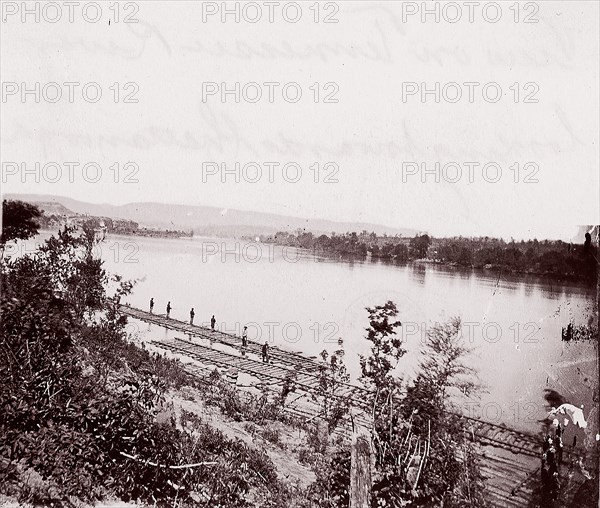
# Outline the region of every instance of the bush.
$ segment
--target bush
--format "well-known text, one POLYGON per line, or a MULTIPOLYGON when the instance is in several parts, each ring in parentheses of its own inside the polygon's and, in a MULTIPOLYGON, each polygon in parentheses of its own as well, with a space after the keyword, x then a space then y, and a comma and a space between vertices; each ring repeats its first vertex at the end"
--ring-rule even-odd
POLYGON ((260 433, 261 437, 267 441, 273 444, 282 449, 286 448, 285 444, 281 441, 281 435, 279 429, 271 428, 264 428, 260 433))
MULTIPOLYGON (((263 452, 252 450, 239 440, 231 440, 189 414, 182 416, 182 428, 177 428, 174 421, 159 422, 156 416, 164 401, 163 394, 167 388, 177 388, 191 381, 178 362, 151 355, 127 342, 124 327, 126 320, 117 315, 113 298, 106 295, 105 289, 108 278, 99 262, 92 257, 93 233, 78 237, 66 227, 57 237, 51 237, 37 253, 0 263, 0 328, 1 336, 0 375, 3 381, 0 399, 0 493, 16 495, 20 500, 46 504, 70 505, 75 499, 91 503, 109 494, 128 500, 137 500, 159 506, 172 506, 175 499, 190 503, 200 499, 209 506, 247 507, 253 491, 268 504, 289 494, 278 482, 273 464, 263 452)), ((230 394, 225 403, 229 413, 245 412, 245 403, 230 394)), ((117 294, 126 294, 132 285, 122 282, 117 294)))

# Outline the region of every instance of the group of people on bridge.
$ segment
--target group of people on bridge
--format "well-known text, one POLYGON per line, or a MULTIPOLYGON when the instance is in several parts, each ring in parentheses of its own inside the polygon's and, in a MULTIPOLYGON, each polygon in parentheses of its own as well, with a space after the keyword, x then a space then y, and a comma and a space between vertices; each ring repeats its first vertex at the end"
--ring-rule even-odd
MULTIPOLYGON (((170 315, 172 308, 171 303, 172 302, 168 301, 166 307, 166 318, 170 320, 170 315)), ((190 325, 192 325, 195 317, 195 313, 194 308, 191 308, 189 315, 190 315, 190 325)), ((210 323, 211 329, 214 330, 216 323, 216 319, 214 315, 211 316, 210 323)), ((153 313, 154 307, 154 298, 151 298, 149 304, 149 309, 150 313, 153 313)))
MULTIPOLYGON (((268 341, 265 341, 261 348, 262 361, 270 364, 270 351, 268 341)), ((248 347, 247 326, 244 326, 242 336, 242 354, 244 356, 248 347)), ((166 307, 166 318, 170 320, 170 314, 172 309, 171 302, 168 300, 166 307)), ((194 325, 195 311, 193 307, 192 307, 189 314, 190 316, 190 325, 194 325)), ((211 329, 215 331, 216 319, 213 314, 210 320, 211 329)), ((149 304, 150 313, 153 313, 155 303, 154 302, 154 298, 151 298, 149 304)))

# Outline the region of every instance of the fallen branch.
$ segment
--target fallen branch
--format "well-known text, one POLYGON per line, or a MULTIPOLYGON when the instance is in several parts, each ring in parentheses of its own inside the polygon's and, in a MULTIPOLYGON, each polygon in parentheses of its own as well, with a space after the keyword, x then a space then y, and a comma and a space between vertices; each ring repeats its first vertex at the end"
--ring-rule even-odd
POLYGON ((171 466, 158 464, 150 461, 144 461, 132 455, 120 451, 120 454, 130 459, 135 460, 142 463, 156 467, 172 469, 187 469, 207 465, 216 465, 218 462, 203 462, 190 464, 171 466))

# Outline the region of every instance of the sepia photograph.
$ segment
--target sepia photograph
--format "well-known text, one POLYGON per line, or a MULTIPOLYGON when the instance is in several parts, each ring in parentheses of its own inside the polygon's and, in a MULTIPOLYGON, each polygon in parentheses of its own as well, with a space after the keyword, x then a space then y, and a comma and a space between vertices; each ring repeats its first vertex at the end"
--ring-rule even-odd
POLYGON ((407 1, 403 0, 144 0, 0 1, 0 227, 0 508, 600 508, 599 316, 600 216, 600 3, 596 0, 407 1))

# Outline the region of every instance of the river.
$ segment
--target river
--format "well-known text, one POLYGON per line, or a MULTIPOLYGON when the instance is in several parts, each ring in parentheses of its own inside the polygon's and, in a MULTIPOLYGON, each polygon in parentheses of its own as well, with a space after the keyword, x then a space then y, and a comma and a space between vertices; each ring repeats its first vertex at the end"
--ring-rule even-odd
MULTIPOLYGON (((595 288, 574 284, 568 285, 539 279, 460 270, 428 264, 415 263, 401 266, 372 262, 335 261, 294 249, 250 242, 203 238, 170 239, 109 236, 97 247, 108 271, 137 281, 134 292, 123 301, 146 310, 151 296, 155 302, 154 313, 164 313, 167 301, 171 302, 173 318, 188 320, 190 308, 195 308, 195 323, 207 323, 214 314, 219 329, 239 334, 246 324, 249 338, 314 356, 324 349, 332 351, 338 348, 338 339, 342 337, 348 366, 353 378, 359 373, 358 354, 369 352, 364 330, 368 325, 366 308, 393 300, 398 307, 404 346, 408 350, 397 371, 407 379, 414 377, 420 356, 423 335, 434 322, 443 322, 454 316, 460 317, 464 325, 463 339, 473 350, 467 359, 468 364, 477 369, 485 391, 462 408, 466 413, 523 430, 539 431, 539 421, 545 414, 544 390, 554 390, 578 407, 583 403, 586 416, 596 419, 591 412, 596 375, 596 346, 590 342, 562 342, 561 329, 569 323, 586 324, 595 304, 595 288)), ((160 339, 174 332, 134 322, 129 329, 160 339)), ((43 233, 36 240, 44 239, 49 234, 43 233)))

